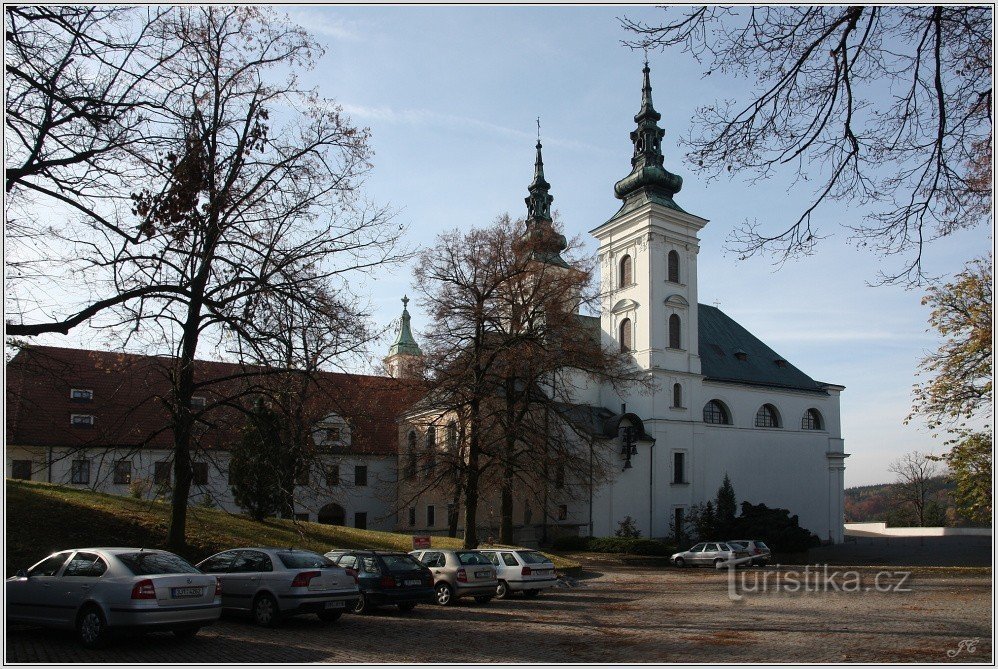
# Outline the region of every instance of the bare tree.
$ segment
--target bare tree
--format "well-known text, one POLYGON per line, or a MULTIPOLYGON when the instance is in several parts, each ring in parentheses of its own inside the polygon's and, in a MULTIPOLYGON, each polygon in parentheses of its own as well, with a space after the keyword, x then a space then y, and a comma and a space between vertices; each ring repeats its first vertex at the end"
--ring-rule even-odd
POLYGON ((733 232, 727 243, 743 257, 772 250, 781 261, 813 252, 821 235, 811 218, 820 206, 833 202, 854 203, 869 210, 864 223, 846 224, 857 244, 888 256, 902 256, 902 266, 879 276, 881 282, 920 283, 924 278, 922 260, 925 245, 933 240, 987 221, 992 208, 991 173, 992 127, 992 8, 981 6, 816 6, 798 7, 695 7, 665 10, 682 14, 658 26, 624 18, 621 23, 636 36, 626 44, 633 48, 680 49, 704 65, 705 75, 730 74, 754 80, 756 88, 747 100, 721 100, 699 108, 690 134, 685 141, 691 166, 711 176, 745 170, 760 180, 786 168, 797 182, 818 182, 811 204, 783 229, 768 230, 751 221, 733 232))
POLYGON ((930 497, 931 489, 931 479, 939 474, 937 464, 926 455, 916 451, 908 453, 893 461, 888 467, 888 471, 895 475, 894 491, 898 503, 909 508, 913 511, 919 526, 925 526, 927 507, 933 501, 930 497))

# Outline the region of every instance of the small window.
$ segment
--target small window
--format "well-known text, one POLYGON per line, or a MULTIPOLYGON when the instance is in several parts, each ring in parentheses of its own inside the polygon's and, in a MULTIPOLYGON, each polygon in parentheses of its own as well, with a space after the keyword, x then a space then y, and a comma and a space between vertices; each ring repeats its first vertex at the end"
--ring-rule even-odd
POLYGON ((90 468, 91 464, 89 459, 78 459, 71 462, 71 483, 73 484, 86 485, 90 483, 90 468))
POLYGON ((195 485, 204 486, 208 484, 208 462, 194 462, 192 465, 193 482, 195 485))
POLYGON ((32 460, 12 460, 11 475, 12 479, 25 480, 31 480, 32 476, 32 460))
POLYGON ((517 567, 520 566, 516 558, 512 553, 505 552, 501 554, 502 560, 505 566, 517 567))
POLYGON ((624 353, 631 351, 633 346, 632 337, 632 326, 630 318, 626 318, 620 323, 619 330, 620 351, 624 353))
POLYGON ((356 568, 358 563, 358 559, 356 556, 347 554, 340 557, 338 561, 338 566, 345 568, 356 568))
POLYGON ((680 282, 679 271, 679 255, 674 249, 668 253, 668 282, 678 283, 680 282))
POLYGON ((358 529, 367 529, 367 512, 355 512, 354 517, 354 527, 358 529))
POLYGON ((172 463, 168 461, 159 461, 154 464, 154 483, 157 485, 163 485, 168 486, 171 484, 172 470, 172 463))
POLYGON ((355 469, 354 486, 368 486, 368 475, 367 466, 357 465, 355 469))
POLYGON ((632 260, 630 255, 626 255, 620 260, 619 271, 619 283, 620 287, 630 286, 633 282, 632 260))
POLYGON ((681 484, 686 483, 685 470, 685 452, 674 452, 673 456, 674 460, 673 467, 673 484, 681 484))
POLYGON ((408 523, 410 527, 414 527, 416 524, 416 508, 411 506, 408 510, 408 523))
POLYGON ((193 396, 190 401, 190 407, 193 409, 203 409, 206 405, 206 398, 202 396, 193 396))
POLYGON ((675 408, 682 408, 682 388, 681 384, 677 383, 673 385, 673 399, 672 406, 675 408))
POLYGON ((334 486, 338 486, 340 482, 340 478, 339 465, 329 465, 326 470, 326 485, 329 487, 334 486))
POLYGON ((755 426, 765 428, 774 428, 779 427, 779 420, 777 411, 771 404, 765 404, 759 408, 755 417, 755 426))
POLYGON ((71 390, 70 399, 75 402, 89 402, 93 400, 93 390, 87 389, 73 388, 71 390))
POLYGON ((523 513, 523 523, 525 526, 530 524, 532 521, 532 508, 529 502, 526 502, 524 506, 523 513))
POLYGON ((558 506, 557 519, 561 521, 567 520, 568 512, 567 505, 563 504, 558 506))
POLYGON ((564 488, 565 482, 565 467, 564 463, 557 463, 555 467, 555 488, 560 489, 564 488))
POLYGON ((90 414, 71 414, 71 422, 74 427, 92 427, 95 422, 95 416, 90 414))
POLYGON ((824 429, 821 415, 817 409, 811 408, 806 411, 802 420, 802 430, 820 430, 824 429))
POLYGON ((669 318, 669 348, 676 349, 681 349, 681 322, 680 317, 676 314, 672 314, 669 318))
POLYGON ((723 404, 717 400, 711 400, 704 406, 703 413, 703 420, 705 423, 718 424, 730 424, 730 416, 727 410, 723 404))
POLYGON ((341 428, 338 426, 325 426, 325 434, 323 440, 324 443, 339 441, 341 437, 341 428))
POLYGON ((129 460, 120 460, 115 462, 113 473, 113 483, 119 485, 126 485, 131 483, 132 462, 129 460))
POLYGON ((435 524, 435 505, 427 505, 426 510, 426 515, 427 527, 433 527, 435 524))

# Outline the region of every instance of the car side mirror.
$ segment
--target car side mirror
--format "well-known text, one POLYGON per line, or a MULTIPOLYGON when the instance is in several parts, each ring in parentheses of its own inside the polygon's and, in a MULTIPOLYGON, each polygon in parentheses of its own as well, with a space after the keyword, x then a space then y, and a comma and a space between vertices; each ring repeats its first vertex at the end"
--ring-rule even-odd
POLYGON ((15 576, 21 578, 19 577, 24 577, 24 578, 28 577, 28 573, 26 569, 20 569, 16 572, 15 576))

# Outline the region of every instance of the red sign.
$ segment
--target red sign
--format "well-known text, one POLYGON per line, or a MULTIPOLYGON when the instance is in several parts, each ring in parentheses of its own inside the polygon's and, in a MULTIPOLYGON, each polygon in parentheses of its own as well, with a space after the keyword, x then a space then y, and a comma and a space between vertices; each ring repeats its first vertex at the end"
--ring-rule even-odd
POLYGON ((413 536, 412 541, 413 549, 427 549, 431 547, 431 536, 413 536))

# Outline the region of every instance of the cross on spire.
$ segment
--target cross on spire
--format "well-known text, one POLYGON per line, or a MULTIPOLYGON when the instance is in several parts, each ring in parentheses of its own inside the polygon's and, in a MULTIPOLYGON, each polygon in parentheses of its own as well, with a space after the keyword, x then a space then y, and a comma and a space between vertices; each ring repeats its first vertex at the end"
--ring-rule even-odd
POLYGON ((407 306, 410 300, 409 299, 406 294, 404 296, 401 301, 402 301, 405 311, 407 308, 407 306))

